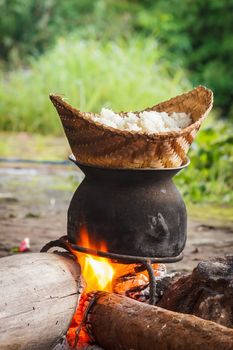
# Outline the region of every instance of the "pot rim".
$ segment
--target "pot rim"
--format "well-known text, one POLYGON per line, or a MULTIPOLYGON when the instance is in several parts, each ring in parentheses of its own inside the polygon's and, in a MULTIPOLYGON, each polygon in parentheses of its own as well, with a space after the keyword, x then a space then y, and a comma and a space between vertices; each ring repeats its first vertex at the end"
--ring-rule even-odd
POLYGON ((70 161, 71 161, 78 166, 80 165, 83 166, 98 169, 107 170, 111 170, 111 171, 115 170, 130 171, 128 170, 135 171, 149 171, 147 170, 154 171, 163 171, 180 170, 187 167, 190 163, 190 160, 188 156, 186 156, 185 161, 183 164, 178 167, 166 168, 123 168, 113 167, 115 168, 109 167, 99 166, 83 163, 77 160, 73 154, 72 154, 68 157, 70 161))

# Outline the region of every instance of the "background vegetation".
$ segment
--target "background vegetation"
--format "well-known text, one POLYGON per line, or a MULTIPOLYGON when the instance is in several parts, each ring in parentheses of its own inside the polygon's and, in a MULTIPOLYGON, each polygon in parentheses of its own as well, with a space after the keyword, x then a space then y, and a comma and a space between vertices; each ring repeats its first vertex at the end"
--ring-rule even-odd
POLYGON ((1 19, 0 24, 0 78, 1 82, 0 97, 0 130, 23 131, 47 134, 60 134, 62 130, 48 97, 49 92, 63 93, 70 101, 81 109, 97 111, 104 105, 119 110, 127 110, 140 109, 177 94, 199 84, 206 85, 215 92, 215 109, 212 115, 202 129, 190 153, 192 160, 190 167, 177 180, 179 187, 190 201, 197 203, 209 201, 221 204, 233 204, 233 185, 232 181, 233 165, 232 131, 233 111, 233 70, 232 66, 233 48, 232 34, 233 12, 233 0, 187 0, 182 2, 178 0, 142 0, 78 0, 63 1, 59 0, 0 0, 1 19))

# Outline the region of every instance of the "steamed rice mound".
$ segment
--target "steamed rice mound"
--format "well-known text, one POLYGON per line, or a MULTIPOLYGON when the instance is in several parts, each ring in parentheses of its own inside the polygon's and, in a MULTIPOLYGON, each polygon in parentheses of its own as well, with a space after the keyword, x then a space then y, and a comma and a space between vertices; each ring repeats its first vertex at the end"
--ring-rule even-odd
POLYGON ((137 116, 134 112, 129 112, 125 115, 121 115, 116 113, 110 109, 102 108, 100 115, 95 115, 91 117, 92 120, 115 129, 121 130, 132 131, 141 133, 152 134, 163 132, 180 131, 188 126, 193 122, 189 114, 183 113, 179 113, 173 112, 170 116, 167 112, 146 111, 140 112, 137 116))

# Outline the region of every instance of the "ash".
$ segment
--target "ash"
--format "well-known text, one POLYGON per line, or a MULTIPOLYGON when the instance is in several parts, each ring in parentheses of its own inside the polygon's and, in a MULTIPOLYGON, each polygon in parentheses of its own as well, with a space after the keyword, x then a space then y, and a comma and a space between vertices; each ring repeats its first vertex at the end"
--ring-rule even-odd
POLYGON ((97 345, 84 344, 75 348, 76 349, 70 347, 66 339, 66 338, 61 339, 61 342, 51 349, 52 350, 105 350, 97 345))

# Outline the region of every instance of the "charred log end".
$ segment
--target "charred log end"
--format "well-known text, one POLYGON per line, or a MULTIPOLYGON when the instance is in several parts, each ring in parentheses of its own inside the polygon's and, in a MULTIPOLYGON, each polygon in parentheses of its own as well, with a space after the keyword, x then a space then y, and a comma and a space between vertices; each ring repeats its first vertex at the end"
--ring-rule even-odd
POLYGON ((233 327, 233 256, 229 256, 224 259, 218 258, 207 260, 199 263, 190 275, 180 278, 175 282, 169 285, 157 305, 166 309, 182 313, 192 314, 207 320, 211 320, 227 327, 233 327))

